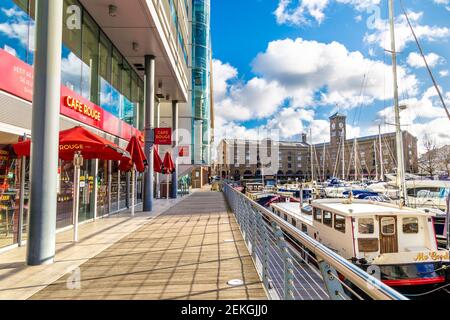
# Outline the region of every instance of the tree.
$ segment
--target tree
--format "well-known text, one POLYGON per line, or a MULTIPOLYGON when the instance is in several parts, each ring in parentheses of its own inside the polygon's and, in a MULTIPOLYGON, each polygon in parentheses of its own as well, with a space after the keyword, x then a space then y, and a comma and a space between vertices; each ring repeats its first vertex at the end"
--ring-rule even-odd
POLYGON ((443 169, 448 172, 447 173, 450 177, 450 146, 446 146, 442 148, 440 154, 441 163, 442 163, 444 167, 443 169))
POLYGON ((432 176, 435 174, 438 168, 439 164, 438 150, 435 142, 432 138, 425 134, 424 139, 424 145, 425 151, 426 151, 421 160, 420 166, 422 171, 426 174, 432 176))

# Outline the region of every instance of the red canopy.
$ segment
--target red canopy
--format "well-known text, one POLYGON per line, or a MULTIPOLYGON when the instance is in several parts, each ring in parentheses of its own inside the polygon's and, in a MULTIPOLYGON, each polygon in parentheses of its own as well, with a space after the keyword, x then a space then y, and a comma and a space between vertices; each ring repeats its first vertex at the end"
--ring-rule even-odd
POLYGON ((136 136, 133 136, 130 140, 126 149, 129 153, 131 155, 131 159, 127 160, 121 161, 120 166, 119 165, 120 170, 125 172, 131 170, 134 162, 137 172, 144 172, 145 168, 148 164, 145 154, 136 136))
POLYGON ((163 173, 165 174, 169 174, 174 172, 175 170, 175 166, 171 156, 170 152, 166 152, 163 163, 163 173))
MULTIPOLYGON (((72 160, 75 152, 80 151, 84 159, 89 159, 115 160, 117 161, 130 159, 130 154, 113 143, 81 127, 74 127, 74 128, 62 131, 59 134, 59 158, 63 160, 72 160)), ((13 145, 15 153, 19 156, 30 156, 31 142, 32 141, 28 140, 13 145)))
POLYGON ((159 155, 158 150, 155 144, 154 149, 154 153, 153 151, 154 156, 153 157, 154 163, 153 168, 154 166, 154 172, 162 173, 162 169, 163 163, 159 155))

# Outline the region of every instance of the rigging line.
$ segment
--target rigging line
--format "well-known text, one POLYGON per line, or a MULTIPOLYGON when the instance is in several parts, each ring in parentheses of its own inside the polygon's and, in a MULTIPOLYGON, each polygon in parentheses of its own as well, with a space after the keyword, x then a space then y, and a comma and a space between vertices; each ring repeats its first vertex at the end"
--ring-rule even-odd
POLYGON ((403 1, 401 0, 400 0, 400 4, 409 26, 414 37, 416 43, 419 49, 421 55, 423 59, 429 74, 432 80, 434 86, 439 96, 439 97, 449 119, 450 121, 450 113, 447 107, 444 99, 437 83, 430 67, 427 61, 420 43, 413 28, 408 15, 403 5, 403 1))

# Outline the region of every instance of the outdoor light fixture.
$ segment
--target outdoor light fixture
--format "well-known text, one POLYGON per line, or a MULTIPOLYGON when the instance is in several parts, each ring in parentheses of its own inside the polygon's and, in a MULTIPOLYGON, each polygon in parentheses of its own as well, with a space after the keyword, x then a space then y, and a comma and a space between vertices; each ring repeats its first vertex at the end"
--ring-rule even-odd
POLYGON ((159 81, 158 85, 157 94, 156 92, 156 97, 159 99, 164 99, 164 94, 162 92, 162 81, 159 81))
POLYGON ((139 51, 139 43, 135 42, 133 42, 132 45, 133 51, 137 51, 135 52, 139 51))
POLYGON ((402 111, 407 109, 407 105, 399 105, 399 109, 402 111))
POLYGON ((112 17, 116 17, 117 15, 117 6, 111 4, 110 6, 109 4, 109 15, 112 17))

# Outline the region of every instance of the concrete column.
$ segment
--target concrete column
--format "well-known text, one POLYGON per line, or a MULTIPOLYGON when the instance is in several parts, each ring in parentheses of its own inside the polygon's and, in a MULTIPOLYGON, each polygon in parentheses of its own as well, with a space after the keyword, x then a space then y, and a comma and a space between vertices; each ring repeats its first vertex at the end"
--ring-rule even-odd
POLYGON ((172 154, 174 162, 175 167, 175 171, 172 174, 172 183, 171 198, 175 199, 177 198, 178 182, 178 126, 178 101, 174 100, 176 101, 172 101, 172 120, 173 140, 172 144, 173 150, 172 154))
POLYGON ((145 154, 148 160, 148 168, 144 173, 144 182, 143 205, 143 211, 152 211, 153 205, 153 176, 154 172, 153 167, 153 155, 154 133, 153 134, 154 120, 155 84, 155 57, 147 54, 145 57, 145 126, 145 154))
POLYGON ((31 185, 27 258, 27 265, 39 265, 53 263, 55 252, 56 215, 57 205, 57 188, 58 166, 60 94, 61 76, 61 49, 63 10, 63 2, 59 0, 39 0, 36 4, 36 46, 34 70, 34 94, 32 112, 31 180, 31 185))

